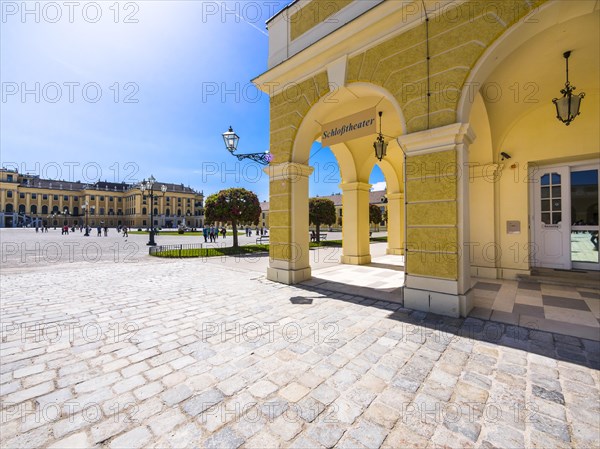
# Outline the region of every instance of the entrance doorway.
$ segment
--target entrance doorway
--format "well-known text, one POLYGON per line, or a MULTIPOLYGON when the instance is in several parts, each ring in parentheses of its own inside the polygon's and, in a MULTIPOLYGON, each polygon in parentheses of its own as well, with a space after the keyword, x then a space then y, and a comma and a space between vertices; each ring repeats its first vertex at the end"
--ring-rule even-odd
POLYGON ((532 256, 532 266, 560 269, 600 270, 600 263, 598 247, 599 222, 598 215, 599 194, 598 181, 600 166, 597 162, 592 163, 543 167, 535 172, 533 194, 534 227, 533 234, 535 251, 532 256))

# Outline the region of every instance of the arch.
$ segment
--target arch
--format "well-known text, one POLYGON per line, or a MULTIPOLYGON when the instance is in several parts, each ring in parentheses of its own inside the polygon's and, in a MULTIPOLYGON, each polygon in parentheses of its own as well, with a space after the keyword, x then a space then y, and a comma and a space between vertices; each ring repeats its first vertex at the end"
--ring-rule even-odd
POLYGON ((142 209, 142 215, 147 215, 147 209, 148 208, 144 207, 142 209))
POLYGON ((33 214, 37 214, 37 205, 31 205, 30 208, 30 213, 33 214))
POLYGON ((47 205, 43 205, 42 208, 42 214, 48 214, 48 207, 47 205))
POLYGON ((26 212, 26 206, 24 204, 20 204, 18 208, 19 214, 25 214, 26 212))
POLYGON ((13 213, 14 210, 13 205, 14 204, 8 203, 5 208, 7 214, 8 213, 13 213))
MULTIPOLYGON (((301 122, 293 142, 292 149, 291 162, 309 165, 311 147, 313 142, 319 139, 322 124, 348 115, 349 110, 359 111, 374 107, 384 112, 384 132, 390 139, 406 132, 406 122, 400 106, 395 97, 388 91, 380 86, 364 82, 355 82, 339 88, 334 97, 334 102, 327 96, 321 97, 308 111, 301 122)), ((344 169, 346 182, 354 182, 350 168, 346 166, 344 169)), ((348 165, 336 155, 342 173, 342 167, 348 165)), ((333 145, 331 149, 335 154, 334 149, 337 145, 333 145)))
POLYGON ((471 70, 464 83, 457 108, 457 121, 464 123, 468 121, 475 95, 475 91, 485 82, 495 69, 499 67, 514 50, 540 33, 556 25, 581 16, 594 12, 596 7, 596 2, 563 2, 559 0, 551 0, 538 7, 534 20, 521 20, 509 28, 484 51, 471 70))

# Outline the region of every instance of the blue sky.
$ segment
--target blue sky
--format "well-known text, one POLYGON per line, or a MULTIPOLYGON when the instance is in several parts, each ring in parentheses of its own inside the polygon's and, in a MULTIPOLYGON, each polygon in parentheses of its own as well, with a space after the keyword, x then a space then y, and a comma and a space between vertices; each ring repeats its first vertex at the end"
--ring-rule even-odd
MULTIPOLYGON (((98 180, 134 182, 153 174, 158 180, 185 184, 209 194, 230 186, 240 186, 255 191, 261 200, 268 199, 268 179, 255 162, 239 162, 225 151, 221 135, 231 125, 240 137, 238 149, 242 153, 267 151, 269 144, 269 96, 258 91, 249 81, 267 69, 268 41, 264 22, 289 1, 200 2, 196 1, 75 2, 73 6, 60 2, 1 2, 0 57, 2 92, 0 107, 0 160, 2 166, 35 173, 45 177, 88 182, 98 180)), ((326 195, 339 191, 339 175, 333 154, 316 143, 310 163, 316 167, 310 183, 310 195, 326 195)), ((377 167, 370 178, 373 183, 384 180, 377 167)))

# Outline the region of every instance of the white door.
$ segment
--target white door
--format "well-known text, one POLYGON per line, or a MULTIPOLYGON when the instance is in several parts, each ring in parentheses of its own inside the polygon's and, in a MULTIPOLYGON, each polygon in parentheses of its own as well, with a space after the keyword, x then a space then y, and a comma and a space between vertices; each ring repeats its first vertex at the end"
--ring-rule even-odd
POLYGON ((536 173, 534 179, 534 223, 535 249, 532 262, 534 266, 541 267, 564 269, 571 269, 571 262, 570 239, 571 235, 570 186, 570 168, 566 166, 557 167, 541 168, 536 173))

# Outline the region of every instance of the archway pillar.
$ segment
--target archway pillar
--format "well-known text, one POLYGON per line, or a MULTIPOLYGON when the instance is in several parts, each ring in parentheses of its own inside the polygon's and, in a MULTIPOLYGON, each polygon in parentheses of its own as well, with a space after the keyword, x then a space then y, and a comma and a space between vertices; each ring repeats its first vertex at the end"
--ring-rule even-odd
POLYGON ((407 226, 405 266, 406 278, 404 293, 404 305, 409 308, 457 317, 467 315, 473 306, 469 254, 469 207, 467 166, 468 162, 468 147, 475 137, 468 124, 456 123, 451 125, 398 137, 398 142, 405 150, 407 156, 405 193, 407 202, 407 226))
POLYGON ((311 278, 311 271, 309 259, 309 221, 308 198, 308 179, 314 168, 303 164, 293 163, 284 163, 268 166, 264 171, 269 175, 270 185, 270 199, 269 222, 270 257, 267 272, 267 279, 287 284, 295 284, 311 278))
POLYGON ((342 199, 343 205, 343 224, 342 229, 343 253, 340 259, 341 263, 357 265, 367 264, 371 262, 369 232, 369 195, 371 184, 362 182, 340 183, 340 187, 343 193, 342 199))
POLYGON ((391 193, 387 195, 387 209, 388 217, 387 224, 388 244, 386 252, 393 255, 404 255, 404 249, 404 193, 391 193))

